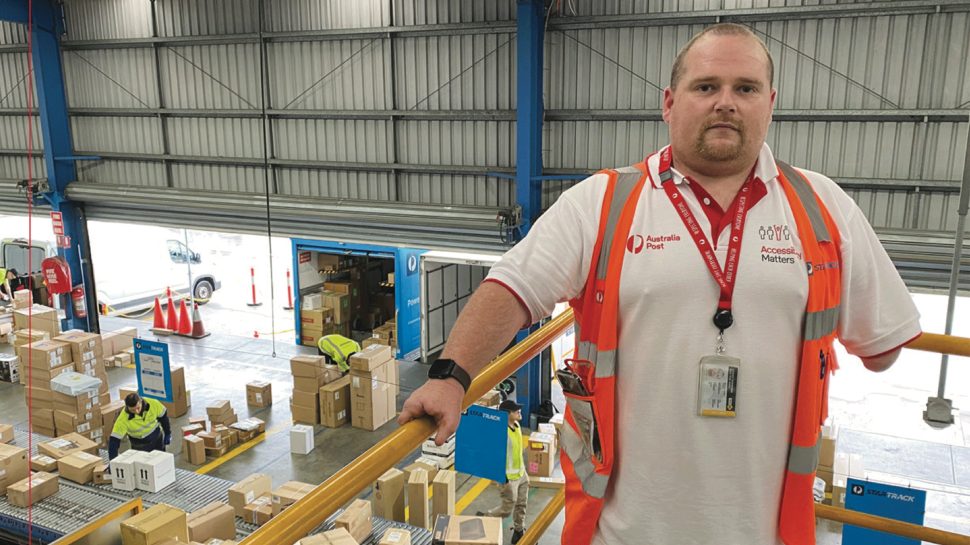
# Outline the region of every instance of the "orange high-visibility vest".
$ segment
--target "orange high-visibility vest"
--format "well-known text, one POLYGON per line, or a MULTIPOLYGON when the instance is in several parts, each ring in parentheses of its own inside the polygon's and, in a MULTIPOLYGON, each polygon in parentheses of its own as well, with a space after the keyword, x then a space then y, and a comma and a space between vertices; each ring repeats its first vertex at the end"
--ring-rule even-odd
MULTIPOLYGON (((639 198, 650 176, 646 160, 631 167, 600 172, 609 176, 590 268, 583 293, 569 302, 575 313, 576 343, 574 367, 593 367, 586 377, 590 396, 567 395, 566 424, 563 428, 561 461, 566 480, 566 512, 562 538, 563 545, 587 545, 592 541, 604 503, 615 457, 615 375, 617 362, 620 276, 627 242, 639 198)), ((780 508, 779 533, 785 545, 813 545, 815 541, 813 486, 818 458, 821 425, 827 417, 828 380, 837 365, 832 345, 837 333, 841 290, 841 241, 837 225, 805 176, 783 162, 778 162, 779 180, 794 216, 807 267, 809 288, 803 324, 802 345, 789 458, 780 508)))

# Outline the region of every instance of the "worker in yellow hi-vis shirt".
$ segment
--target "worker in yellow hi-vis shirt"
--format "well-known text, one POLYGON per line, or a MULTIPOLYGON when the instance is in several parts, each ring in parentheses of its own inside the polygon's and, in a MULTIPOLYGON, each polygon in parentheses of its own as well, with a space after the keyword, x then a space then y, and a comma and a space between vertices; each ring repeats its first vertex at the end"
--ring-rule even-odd
POLYGON ((523 438, 520 423, 522 419, 522 406, 511 400, 504 400, 499 408, 509 414, 508 425, 508 438, 506 448, 506 481, 501 488, 501 496, 502 502, 500 506, 484 512, 480 511, 475 515, 503 518, 513 514, 513 530, 510 542, 514 545, 522 538, 525 531, 524 523, 528 501, 529 485, 529 479, 525 468, 523 438))
POLYGON ((127 436, 130 440, 132 449, 149 452, 155 450, 165 451, 165 446, 171 444, 171 430, 170 421, 165 407, 161 402, 154 399, 142 398, 136 393, 132 393, 125 397, 125 408, 119 415, 115 421, 109 441, 109 461, 117 457, 122 438, 127 436))
POLYGON ((360 344, 353 340, 338 334, 332 334, 321 337, 318 343, 318 348, 319 354, 327 357, 331 363, 337 365, 339 369, 343 374, 349 372, 349 359, 352 355, 361 350, 360 344))

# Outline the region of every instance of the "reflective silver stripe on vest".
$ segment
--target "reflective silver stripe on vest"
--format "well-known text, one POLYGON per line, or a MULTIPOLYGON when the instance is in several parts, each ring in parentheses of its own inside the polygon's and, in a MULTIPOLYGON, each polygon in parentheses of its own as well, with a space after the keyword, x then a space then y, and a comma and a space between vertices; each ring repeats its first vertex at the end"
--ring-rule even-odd
POLYGON ((344 353, 333 341, 334 340, 324 338, 323 341, 333 349, 336 353, 336 355, 339 355, 341 359, 345 361, 347 357, 344 353))
POLYGON ((818 340, 836 331, 841 307, 837 306, 828 309, 812 312, 805 313, 805 321, 803 334, 804 340, 818 340))
MULTIPOLYGON (((814 473, 818 464, 820 446, 821 442, 821 434, 816 444, 811 447, 799 447, 791 444, 788 465, 788 471, 795 474, 804 475, 809 475, 814 473)), ((566 426, 562 427, 565 431, 566 426)))
POLYGON ((587 360, 594 364, 596 378, 606 378, 613 377, 615 373, 616 361, 616 350, 601 351, 597 350, 596 345, 588 341, 580 341, 578 344, 578 359, 587 360))
POLYGON ((790 183, 797 194, 811 222, 816 238, 818 242, 831 242, 832 240, 821 213, 821 209, 813 191, 809 185, 794 168, 786 163, 777 160, 776 163, 790 183))
POLYGON ((612 198, 609 207, 608 217, 597 265, 597 279, 602 280, 606 278, 610 252, 613 244, 615 231, 621 214, 628 198, 636 186, 643 173, 634 167, 627 167, 616 170, 617 177, 612 198))
POLYGON ((609 477, 596 473, 588 451, 584 447, 581 440, 570 424, 563 426, 561 435, 563 450, 572 462, 575 473, 581 482, 585 493, 600 500, 605 497, 609 477))

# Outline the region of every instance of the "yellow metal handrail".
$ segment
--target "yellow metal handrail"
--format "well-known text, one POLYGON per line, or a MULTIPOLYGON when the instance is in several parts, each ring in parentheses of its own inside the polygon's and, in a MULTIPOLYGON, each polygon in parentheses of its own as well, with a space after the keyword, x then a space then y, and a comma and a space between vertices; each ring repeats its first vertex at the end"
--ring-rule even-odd
POLYGON ((50 545, 70 545, 78 542, 111 523, 116 519, 122 518, 129 514, 134 515, 141 513, 143 509, 143 505, 141 497, 136 497, 121 505, 107 514, 92 521, 80 529, 70 534, 66 535, 55 541, 50 545))
MULTIPOLYGON (((411 422, 397 429, 314 489, 311 493, 278 515, 241 542, 241 545, 274 545, 294 543, 305 536, 365 488, 417 447, 434 432, 436 426, 429 416, 411 422)), ((573 311, 568 309, 493 361, 475 378, 462 403, 462 409, 466 408, 544 349, 574 324, 573 311)), ((966 356, 970 356, 970 338, 925 333, 909 344, 905 348, 966 356)), ((561 507, 557 507, 551 516, 553 520, 561 507)), ((942 543, 966 543, 959 541, 947 541, 942 543)))
MULTIPOLYGON (((410 452, 419 447, 434 431, 436 426, 429 416, 403 425, 332 476, 295 504, 282 512, 242 541, 242 545, 270 545, 291 544, 304 537, 338 509, 357 496, 361 490, 377 479, 410 452)), ((567 312, 554 319, 500 356, 486 367, 473 381, 462 403, 464 410, 529 360, 537 355, 554 340, 563 334, 573 323, 572 312, 567 312)))
POLYGON ((817 517, 910 538, 922 541, 944 545, 970 545, 970 536, 962 535, 909 523, 822 504, 815 504, 815 512, 817 517))
POLYGON ((565 503, 565 488, 560 488, 557 493, 535 519, 526 531, 518 543, 518 545, 535 545, 539 540, 564 507, 565 503))

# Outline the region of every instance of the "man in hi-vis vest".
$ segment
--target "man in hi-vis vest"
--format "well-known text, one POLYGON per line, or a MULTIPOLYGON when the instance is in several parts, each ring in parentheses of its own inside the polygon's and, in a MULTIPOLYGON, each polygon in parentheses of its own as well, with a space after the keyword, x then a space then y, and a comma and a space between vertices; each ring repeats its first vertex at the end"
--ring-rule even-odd
POLYGON ((475 515, 504 518, 513 514, 513 531, 511 537, 511 544, 516 545, 523 535, 525 530, 525 518, 528 501, 529 485, 529 479, 525 468, 523 438, 520 423, 522 419, 522 406, 511 400, 505 400, 500 404, 499 409, 508 413, 508 436, 506 446, 506 480, 501 489, 501 505, 485 512, 479 511, 475 515))
MULTIPOLYGON (((680 49, 663 96, 663 118, 669 129, 669 145, 644 151, 633 166, 599 172, 563 193, 523 239, 497 263, 462 312, 428 381, 406 401, 400 422, 428 413, 438 421, 438 443, 456 430, 464 386, 512 340, 516 330, 549 315, 557 302, 568 300, 576 315, 576 357, 557 373, 567 398, 560 460, 567 484, 563 544, 629 544, 810 545, 815 543, 813 487, 821 423, 826 418, 829 378, 838 366, 832 344, 837 339, 871 371, 881 371, 893 364, 902 346, 921 334, 919 317, 912 299, 861 210, 830 178, 777 160, 765 142, 776 97, 773 62, 765 45, 745 26, 719 23, 706 29, 680 49)), ((778 128, 785 155, 798 153, 807 137, 790 125, 778 128)), ((804 80, 804 98, 814 97, 811 80, 804 80)), ((593 82, 609 88, 615 80, 593 82)), ((795 95, 798 85, 784 89, 795 95)))

